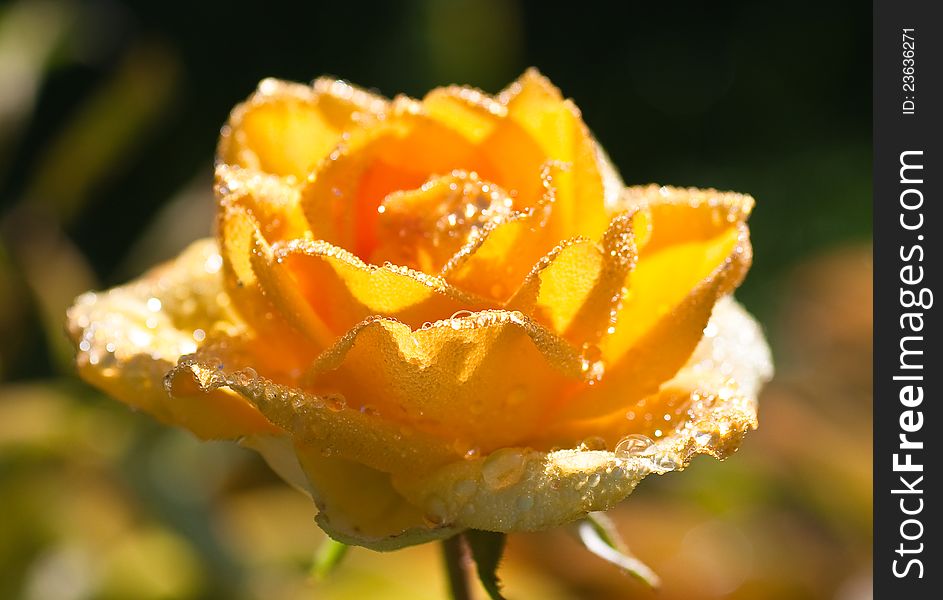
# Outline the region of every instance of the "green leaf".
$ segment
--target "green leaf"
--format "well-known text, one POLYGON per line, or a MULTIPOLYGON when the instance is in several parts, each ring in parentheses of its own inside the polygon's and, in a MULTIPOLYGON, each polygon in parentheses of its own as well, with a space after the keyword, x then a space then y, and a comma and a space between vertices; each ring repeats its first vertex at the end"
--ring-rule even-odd
POLYGON ((310 571, 311 575, 318 580, 323 580, 328 577, 339 564, 347 553, 348 547, 347 545, 327 537, 316 552, 314 558, 310 571))
POLYGON ((467 530, 463 535, 477 568, 479 579, 492 600, 505 600, 500 591, 501 584, 497 576, 497 570, 504 548, 506 538, 505 534, 478 530, 467 530))
POLYGON ((660 585, 660 579, 654 571, 630 553, 611 520, 604 513, 590 513, 587 518, 577 523, 577 531, 580 539, 586 549, 597 556, 619 567, 653 589, 657 589, 660 585))

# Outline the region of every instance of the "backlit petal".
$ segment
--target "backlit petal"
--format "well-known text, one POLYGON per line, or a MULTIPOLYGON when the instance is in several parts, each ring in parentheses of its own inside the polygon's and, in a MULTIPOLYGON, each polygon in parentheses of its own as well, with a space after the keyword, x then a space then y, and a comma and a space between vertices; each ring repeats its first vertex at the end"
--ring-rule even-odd
POLYGON ((558 240, 580 235, 596 239, 605 231, 609 218, 607 211, 606 178, 611 177, 613 171, 581 118, 579 110, 572 101, 564 99, 559 90, 535 69, 530 69, 498 96, 498 100, 508 107, 508 119, 525 129, 538 143, 546 159, 568 164, 568 168, 555 177, 558 199, 550 227, 559 234, 558 240))
POLYGON ((222 284, 220 256, 213 241, 205 240, 194 244, 175 260, 153 270, 138 280, 102 293, 89 293, 79 297, 68 313, 68 331, 79 352, 77 363, 82 377, 133 407, 146 411, 163 421, 184 427, 204 438, 233 438, 251 433, 278 430, 250 404, 237 395, 227 392, 170 397, 164 387, 164 377, 181 356, 195 351, 203 344, 219 335, 238 335, 245 327, 232 311, 222 284))
POLYGON ((227 123, 222 130, 217 153, 219 162, 253 169, 270 174, 301 178, 340 142, 341 134, 355 126, 374 120, 386 110, 386 100, 342 82, 326 79, 319 79, 313 87, 274 79, 264 79, 250 98, 234 108, 227 123))
POLYGON ((614 333, 604 339, 600 345, 606 373, 598 385, 582 394, 580 401, 571 403, 563 418, 586 418, 607 414, 656 391, 661 383, 675 374, 690 356, 700 339, 715 303, 739 284, 749 267, 752 256, 745 220, 754 202, 749 196, 703 190, 649 187, 645 188, 628 188, 629 196, 637 195, 652 217, 652 235, 641 251, 616 318, 614 333))

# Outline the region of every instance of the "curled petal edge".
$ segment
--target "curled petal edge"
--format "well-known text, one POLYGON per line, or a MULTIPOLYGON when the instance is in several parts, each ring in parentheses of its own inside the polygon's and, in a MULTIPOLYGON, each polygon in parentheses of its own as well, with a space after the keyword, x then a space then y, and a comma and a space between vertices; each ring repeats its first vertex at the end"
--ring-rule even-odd
POLYGON ((571 449, 543 452, 525 448, 507 448, 477 460, 451 463, 428 474, 394 476, 394 486, 412 503, 421 507, 435 521, 445 525, 495 531, 540 530, 567 523, 593 511, 607 510, 626 497, 645 476, 684 469, 697 454, 707 454, 723 460, 738 448, 746 432, 757 427, 755 392, 772 375, 769 352, 754 320, 730 299, 719 303, 712 324, 722 330, 702 342, 683 371, 665 385, 665 389, 687 390, 694 400, 688 419, 638 454, 617 451, 571 449), (703 384, 705 372, 724 368, 732 361, 741 361, 730 370, 741 382, 729 376, 713 377, 712 382, 725 386, 715 390, 703 384), (722 350, 725 344, 746 346, 722 350))

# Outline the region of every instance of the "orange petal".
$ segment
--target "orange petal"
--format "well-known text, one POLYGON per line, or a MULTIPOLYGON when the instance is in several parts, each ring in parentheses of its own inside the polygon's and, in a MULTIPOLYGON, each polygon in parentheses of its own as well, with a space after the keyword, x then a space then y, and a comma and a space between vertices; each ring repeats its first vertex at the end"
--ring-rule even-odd
MULTIPOLYGON (((265 215, 264 211, 253 211, 254 203, 241 201, 222 202, 217 217, 217 235, 220 241, 223 278, 228 294, 238 312, 262 338, 278 340, 281 353, 293 361, 311 357, 334 341, 299 297, 297 291, 281 295, 266 294, 264 284, 272 287, 272 282, 257 276, 253 259, 258 254, 265 254, 268 245, 262 232, 262 226, 253 215, 259 213, 265 215)), ((268 275, 268 271, 263 271, 263 275, 268 275)))
POLYGON ((652 220, 651 238, 641 252, 617 316, 614 333, 600 343, 603 361, 607 364, 605 377, 578 402, 573 402, 565 416, 569 418, 583 418, 611 412, 657 390, 659 385, 679 370, 698 343, 716 301, 739 285, 751 262, 751 249, 745 220, 753 203, 751 197, 706 190, 650 187, 642 190, 629 190, 629 194, 638 193, 644 195, 652 220))
POLYGON ((221 258, 214 243, 205 239, 192 245, 174 261, 153 270, 138 280, 99 294, 89 293, 79 297, 68 313, 68 331, 79 352, 77 363, 82 377, 115 397, 164 421, 184 427, 203 438, 234 438, 253 433, 279 431, 244 399, 228 392, 169 395, 164 386, 164 378, 181 356, 193 352, 217 336, 239 335, 245 327, 230 308, 220 272, 221 258))
POLYGON ((221 391, 237 395, 255 407, 294 441, 323 454, 357 461, 373 469, 386 472, 430 469, 460 458, 460 453, 449 443, 410 424, 401 424, 384 418, 371 408, 349 402, 340 394, 315 394, 303 390, 294 378, 281 383, 259 374, 254 368, 236 362, 221 364, 212 357, 197 354, 184 357, 168 376, 171 385, 183 389, 188 386, 207 395, 221 391))
POLYGON ((313 389, 339 391, 350 403, 380 414, 386 420, 408 424, 437 435, 470 451, 486 451, 525 439, 541 427, 562 387, 582 379, 581 360, 568 344, 517 312, 486 311, 435 323, 416 331, 401 323, 387 319, 370 319, 354 329, 314 363, 308 377, 313 389))
POLYGON ((285 296, 300 293, 317 316, 333 334, 342 335, 355 325, 374 314, 394 318, 414 328, 420 327, 424 322, 447 318, 459 310, 479 310, 486 307, 484 303, 450 286, 442 279, 403 267, 388 264, 380 267, 366 264, 351 253, 322 241, 294 240, 287 244, 279 244, 266 255, 265 266, 256 266, 260 270, 264 269, 273 283, 270 293, 285 296))
POLYGON ((301 332, 317 348, 326 348, 335 341, 336 335, 308 303, 292 276, 287 270, 275 267, 277 260, 273 249, 258 229, 256 229, 250 259, 252 270, 257 278, 259 288, 266 299, 275 310, 278 317, 288 323, 295 330, 301 332))
POLYGON ((404 99, 397 99, 388 118, 368 130, 355 132, 318 166, 302 193, 302 206, 314 237, 354 251, 360 257, 370 257, 378 242, 377 234, 378 208, 385 197, 394 191, 418 188, 432 175, 445 175, 457 169, 474 170, 486 179, 493 180, 494 167, 486 161, 479 149, 455 131, 421 113, 420 104, 404 99))
POLYGON ((363 546, 376 550, 387 551, 448 537, 457 533, 459 529, 440 526, 430 521, 421 510, 408 502, 394 488, 389 474, 371 469, 358 462, 323 455, 300 444, 296 449, 302 467, 314 492, 314 498, 319 510, 316 520, 321 528, 333 538, 344 543, 363 546))
POLYGON ((381 116, 388 106, 384 99, 339 81, 320 78, 313 87, 272 79, 264 79, 250 98, 233 109, 228 122, 222 129, 217 155, 220 162, 255 169, 262 172, 282 176, 303 177, 309 169, 331 152, 340 140, 342 133, 381 116))

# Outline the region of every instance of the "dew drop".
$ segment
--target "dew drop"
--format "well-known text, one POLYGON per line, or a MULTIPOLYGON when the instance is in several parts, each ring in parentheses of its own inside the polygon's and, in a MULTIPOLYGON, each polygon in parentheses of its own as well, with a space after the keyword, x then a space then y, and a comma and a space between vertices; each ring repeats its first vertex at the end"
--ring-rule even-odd
POLYGON ((438 496, 431 496, 426 502, 426 511, 424 517, 425 522, 432 527, 440 527, 448 521, 448 511, 446 503, 443 499, 438 496))
POLYGON ((653 458, 652 463, 656 469, 664 471, 671 471, 676 470, 680 466, 677 460, 672 456, 668 454, 662 454, 653 458))
POLYGON ((713 440, 714 436, 710 433, 706 432, 701 432, 694 437, 696 444, 700 447, 705 447, 710 445, 713 440))
POLYGON ((588 487, 593 488, 597 487, 601 481, 601 475, 598 473, 593 473, 588 477, 587 482, 588 487))
POLYGON ((533 508, 534 504, 534 500, 532 496, 528 495, 523 495, 517 499, 516 504, 517 509, 521 511, 527 511, 533 508))
POLYGON ((453 486, 453 492, 457 498, 464 502, 473 496, 477 490, 477 484, 473 479, 459 479, 453 486))
POLYGON ((652 440, 646 436, 641 434, 630 434, 619 441, 615 449, 615 454, 619 457, 625 459, 633 457, 641 457, 652 456, 654 453, 654 444, 652 440))
POLYGON ((521 450, 513 448, 505 448, 492 453, 485 460, 482 466, 482 477, 488 487, 495 490, 505 488, 518 482, 524 473, 525 459, 521 450))
POLYGON ((339 396, 327 396, 324 401, 325 405, 327 409, 333 412, 338 412, 346 408, 346 402, 344 398, 339 396))

